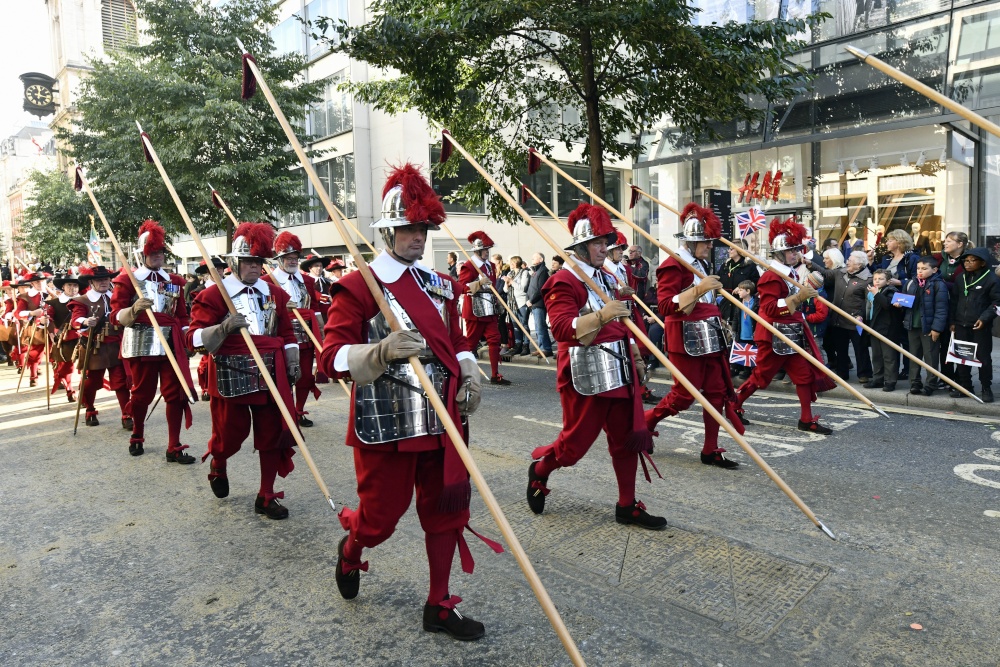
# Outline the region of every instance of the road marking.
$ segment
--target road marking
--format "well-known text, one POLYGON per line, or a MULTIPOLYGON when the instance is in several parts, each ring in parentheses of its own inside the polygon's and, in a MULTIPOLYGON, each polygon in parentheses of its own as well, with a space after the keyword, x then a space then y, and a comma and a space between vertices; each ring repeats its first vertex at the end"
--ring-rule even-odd
MULTIPOLYGON (((1000 489, 1000 481, 995 480, 982 477, 977 474, 977 471, 987 470, 1000 472, 1000 465, 972 463, 956 465, 954 471, 956 475, 965 480, 976 484, 992 488, 1000 489)), ((1000 462, 1000 450, 993 448, 982 448, 973 452, 973 455, 979 458, 990 461, 1000 462)), ((996 514, 1000 517, 1000 512, 996 514)), ((987 516, 993 516, 988 513, 987 516)))
POLYGON ((985 510, 984 513, 985 516, 993 518, 1000 518, 1000 511, 994 510, 985 510))

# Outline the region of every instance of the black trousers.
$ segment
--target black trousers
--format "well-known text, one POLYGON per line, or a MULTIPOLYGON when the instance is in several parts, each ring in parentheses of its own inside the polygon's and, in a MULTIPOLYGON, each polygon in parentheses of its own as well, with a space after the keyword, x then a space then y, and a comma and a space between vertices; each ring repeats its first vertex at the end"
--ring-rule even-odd
POLYGON ((857 377, 872 378, 872 365, 867 345, 863 344, 862 335, 857 333, 856 329, 849 330, 836 326, 829 326, 824 336, 825 342, 829 344, 835 360, 835 370, 840 377, 846 381, 850 380, 850 364, 849 349, 853 345, 855 353, 857 377))
MULTIPOLYGON (((979 370, 979 378, 983 388, 989 388, 992 382, 993 371, 992 366, 992 352, 993 342, 991 328, 988 324, 977 330, 973 330, 971 326, 966 326, 955 323, 954 337, 958 340, 972 342, 978 344, 976 358, 983 364, 979 370)), ((972 388, 972 380, 971 376, 973 368, 966 365, 957 365, 956 377, 958 383, 967 388, 972 388)))

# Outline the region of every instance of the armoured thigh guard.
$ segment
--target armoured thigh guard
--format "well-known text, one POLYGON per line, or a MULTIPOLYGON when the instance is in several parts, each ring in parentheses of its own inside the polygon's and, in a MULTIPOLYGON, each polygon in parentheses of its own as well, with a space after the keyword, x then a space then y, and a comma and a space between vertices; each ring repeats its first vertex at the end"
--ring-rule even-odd
POLYGON ((682 321, 682 331, 685 353, 691 356, 701 356, 720 352, 729 348, 732 342, 732 334, 717 315, 703 320, 692 320, 682 321))
MULTIPOLYGON (((774 327, 783 334, 790 340, 800 347, 805 346, 805 340, 804 325, 801 323, 774 323, 774 327)), ((774 336, 772 339, 772 348, 775 354, 783 356, 787 356, 796 354, 795 350, 779 337, 774 336)))

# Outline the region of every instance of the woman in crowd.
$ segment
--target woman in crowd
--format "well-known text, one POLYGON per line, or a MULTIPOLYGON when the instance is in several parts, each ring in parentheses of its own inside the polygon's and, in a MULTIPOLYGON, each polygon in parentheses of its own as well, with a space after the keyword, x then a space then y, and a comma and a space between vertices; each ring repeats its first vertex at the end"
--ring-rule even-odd
MULTIPOLYGON (((822 252, 823 262, 826 269, 835 271, 843 269, 845 266, 844 256, 837 246, 836 239, 829 239, 825 245, 826 249, 822 252), (828 242, 833 240, 832 246, 828 242)), ((834 348, 834 344, 836 340, 836 336, 825 336, 828 326, 824 328, 822 348, 827 357, 827 366, 835 371, 837 365, 837 354, 834 348)), ((822 295, 827 299, 827 293, 825 287, 822 288, 822 295)), ((848 370, 852 367, 849 361, 848 370)))
MULTIPOLYGON (((527 307, 527 288, 530 280, 530 276, 524 261, 517 255, 509 257, 509 272, 502 278, 507 287, 508 305, 518 314, 520 322, 527 328, 528 324, 529 311, 527 307)), ((514 355, 530 355, 530 343, 525 339, 520 327, 514 327, 514 345, 510 353, 514 355)))
POLYGON ((882 269, 887 271, 889 278, 886 284, 898 291, 906 282, 916 276, 916 266, 919 258, 913 251, 914 243, 909 234, 901 229, 889 231, 885 239, 887 254, 878 264, 874 266, 874 270, 882 269))
POLYGON ((967 234, 963 232, 953 231, 944 236, 942 252, 933 254, 939 265, 939 273, 944 281, 950 285, 954 283, 956 278, 965 271, 961 259, 973 246, 967 234))
MULTIPOLYGON (((761 275, 752 261, 741 254, 734 248, 729 248, 729 257, 719 273, 719 279, 724 289, 731 294, 735 294, 735 290, 743 281, 751 281, 755 287, 761 275)), ((727 321, 734 332, 739 332, 742 311, 727 300, 722 300, 719 307, 722 318, 727 321)), ((746 242, 736 241, 736 244, 746 249, 746 242)))
POLYGON ((830 269, 813 261, 813 268, 824 276, 824 284, 827 294, 833 294, 832 303, 851 315, 849 319, 837 314, 825 332, 825 338, 832 347, 836 360, 835 370, 845 382, 850 377, 848 347, 853 345, 857 362, 857 371, 859 382, 869 382, 873 374, 869 353, 857 329, 858 321, 862 320, 867 299, 867 289, 871 279, 871 274, 867 268, 867 254, 862 251, 853 251, 848 259, 845 267, 837 269, 830 269))

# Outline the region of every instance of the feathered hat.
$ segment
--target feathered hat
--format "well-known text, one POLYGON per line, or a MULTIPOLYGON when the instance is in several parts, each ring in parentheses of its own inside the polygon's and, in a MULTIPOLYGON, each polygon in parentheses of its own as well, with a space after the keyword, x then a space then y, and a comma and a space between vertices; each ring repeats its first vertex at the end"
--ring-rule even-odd
POLYGON ((319 256, 311 253, 299 260, 299 265, 302 270, 307 271, 311 268, 310 267, 316 264, 324 265, 330 261, 330 257, 319 256))
POLYGON ((768 236, 771 252, 776 252, 801 248, 804 247, 803 241, 807 234, 804 226, 796 222, 794 218, 789 218, 784 221, 774 218, 770 223, 768 236))
POLYGON ((470 248, 474 251, 488 250, 495 245, 491 238, 484 231, 476 231, 469 235, 468 240, 472 247, 470 248))
POLYGON ((144 256, 165 252, 166 248, 165 232, 158 222, 147 218, 140 227, 137 245, 141 249, 144 256))
POLYGON ((611 223, 608 212, 604 208, 585 203, 581 203, 576 209, 569 214, 567 221, 568 228, 573 238, 571 245, 566 248, 568 250, 599 237, 605 237, 610 245, 617 239, 617 233, 611 223))
POLYGON ((346 269, 345 263, 339 258, 334 257, 326 267, 327 271, 341 270, 346 269))
POLYGON ((86 278, 88 282, 106 279, 113 279, 119 275, 120 271, 111 272, 104 266, 99 265, 95 267, 82 267, 80 270, 80 278, 86 278))
POLYGON ((275 229, 267 222, 241 222, 235 230, 231 253, 225 255, 231 268, 235 271, 234 263, 243 258, 253 258, 266 259, 272 257, 275 237, 275 229))
POLYGON ((608 249, 611 250, 611 249, 627 247, 629 244, 624 234, 620 231, 616 229, 615 231, 616 235, 615 241, 609 243, 608 249))
POLYGON ((443 205, 427 180, 415 166, 410 163, 392 169, 383 188, 382 217, 371 225, 372 228, 389 228, 423 223, 431 230, 438 230, 440 224, 445 221, 446 216, 443 205))
POLYGON ((274 257, 279 258, 285 255, 293 253, 300 253, 302 248, 301 240, 294 234, 288 231, 283 231, 278 233, 274 240, 274 257))
POLYGON ((722 234, 721 221, 711 208, 702 207, 691 201, 685 207, 681 213, 682 231, 674 235, 678 240, 694 242, 701 241, 708 241, 720 238, 722 234))

